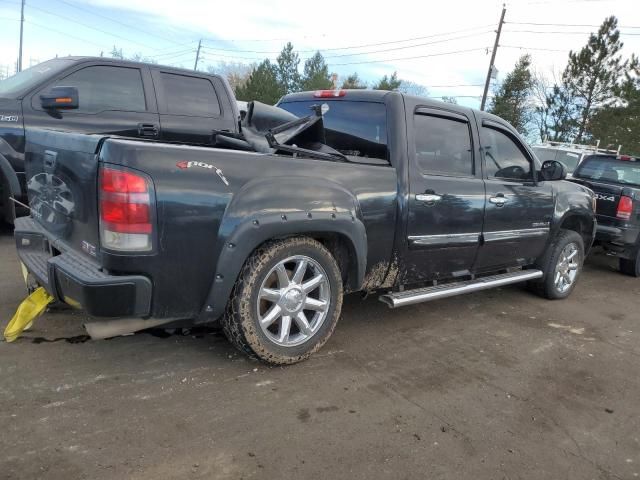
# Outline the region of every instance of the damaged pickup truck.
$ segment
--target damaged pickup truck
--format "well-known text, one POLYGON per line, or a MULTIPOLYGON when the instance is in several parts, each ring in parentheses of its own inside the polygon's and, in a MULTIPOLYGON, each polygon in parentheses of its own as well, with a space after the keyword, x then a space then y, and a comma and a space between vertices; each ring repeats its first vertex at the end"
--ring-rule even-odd
POLYGON ((510 125, 491 114, 393 92, 371 91, 320 91, 287 95, 276 108, 252 102, 237 132, 216 132, 212 148, 122 138, 34 130, 27 133, 26 165, 31 216, 15 220, 15 236, 18 253, 29 274, 29 283, 42 286, 57 300, 81 308, 106 326, 101 336, 186 320, 197 325, 220 320, 230 341, 241 350, 273 364, 293 363, 307 358, 330 338, 340 315, 344 292, 380 292, 380 299, 392 308, 524 281, 549 300, 567 297, 575 286, 595 232, 593 193, 584 186, 562 181, 566 173, 561 163, 550 161, 542 165, 510 125))

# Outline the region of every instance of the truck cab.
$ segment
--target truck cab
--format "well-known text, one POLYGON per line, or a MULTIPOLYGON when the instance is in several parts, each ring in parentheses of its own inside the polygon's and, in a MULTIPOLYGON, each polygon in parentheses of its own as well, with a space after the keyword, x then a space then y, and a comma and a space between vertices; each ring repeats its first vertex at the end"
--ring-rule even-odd
POLYGON ((194 144, 210 144, 214 131, 237 131, 239 113, 231 90, 225 79, 219 76, 167 67, 100 57, 67 57, 53 59, 30 68, 0 82, 0 217, 11 223, 16 214, 12 197, 26 204, 24 168, 25 128, 40 128, 82 133, 98 133, 194 144), (45 105, 44 99, 61 87, 69 87, 77 93, 78 104, 45 105))

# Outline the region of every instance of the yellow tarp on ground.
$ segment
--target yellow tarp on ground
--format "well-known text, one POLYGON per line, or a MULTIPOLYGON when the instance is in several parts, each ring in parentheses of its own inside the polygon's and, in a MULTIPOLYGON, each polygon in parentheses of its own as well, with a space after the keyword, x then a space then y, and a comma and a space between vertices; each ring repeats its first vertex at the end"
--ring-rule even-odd
POLYGON ((41 315, 49 303, 51 303, 54 299, 51 295, 50 296, 42 286, 32 293, 21 303, 13 317, 5 329, 4 336, 7 342, 11 342, 17 339, 26 328, 32 323, 34 319, 41 315))

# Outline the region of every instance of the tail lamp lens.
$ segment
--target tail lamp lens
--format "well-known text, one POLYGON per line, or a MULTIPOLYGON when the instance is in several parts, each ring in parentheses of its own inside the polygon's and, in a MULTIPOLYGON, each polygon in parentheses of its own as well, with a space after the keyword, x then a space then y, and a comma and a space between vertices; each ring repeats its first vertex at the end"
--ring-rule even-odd
POLYGON ((145 176, 128 170, 124 170, 103 166, 100 173, 100 233, 102 246, 107 249, 121 251, 148 251, 152 249, 152 238, 153 228, 152 217, 151 188, 150 183, 145 176))
POLYGON ((618 204, 616 216, 617 218, 625 220, 630 220, 633 208, 633 198, 626 196, 621 196, 618 204))

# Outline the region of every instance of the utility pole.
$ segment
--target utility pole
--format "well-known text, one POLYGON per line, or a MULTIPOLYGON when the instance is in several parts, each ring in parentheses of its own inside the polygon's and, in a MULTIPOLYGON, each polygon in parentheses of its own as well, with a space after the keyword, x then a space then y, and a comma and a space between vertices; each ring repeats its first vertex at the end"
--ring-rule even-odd
POLYGON ((19 50, 19 54, 18 58, 17 67, 19 73, 22 69, 22 62, 23 40, 23 36, 24 16, 25 0, 21 0, 21 16, 20 31, 19 50))
POLYGON ((194 71, 197 71, 197 69, 199 61, 201 48, 202 41, 200 38, 199 42, 195 60, 194 71))
POLYGON ((480 109, 482 111, 484 111, 493 68, 500 37, 506 11, 506 7, 503 3, 503 7, 496 35, 494 46, 492 52, 490 63, 487 75, 482 98, 480 109))

